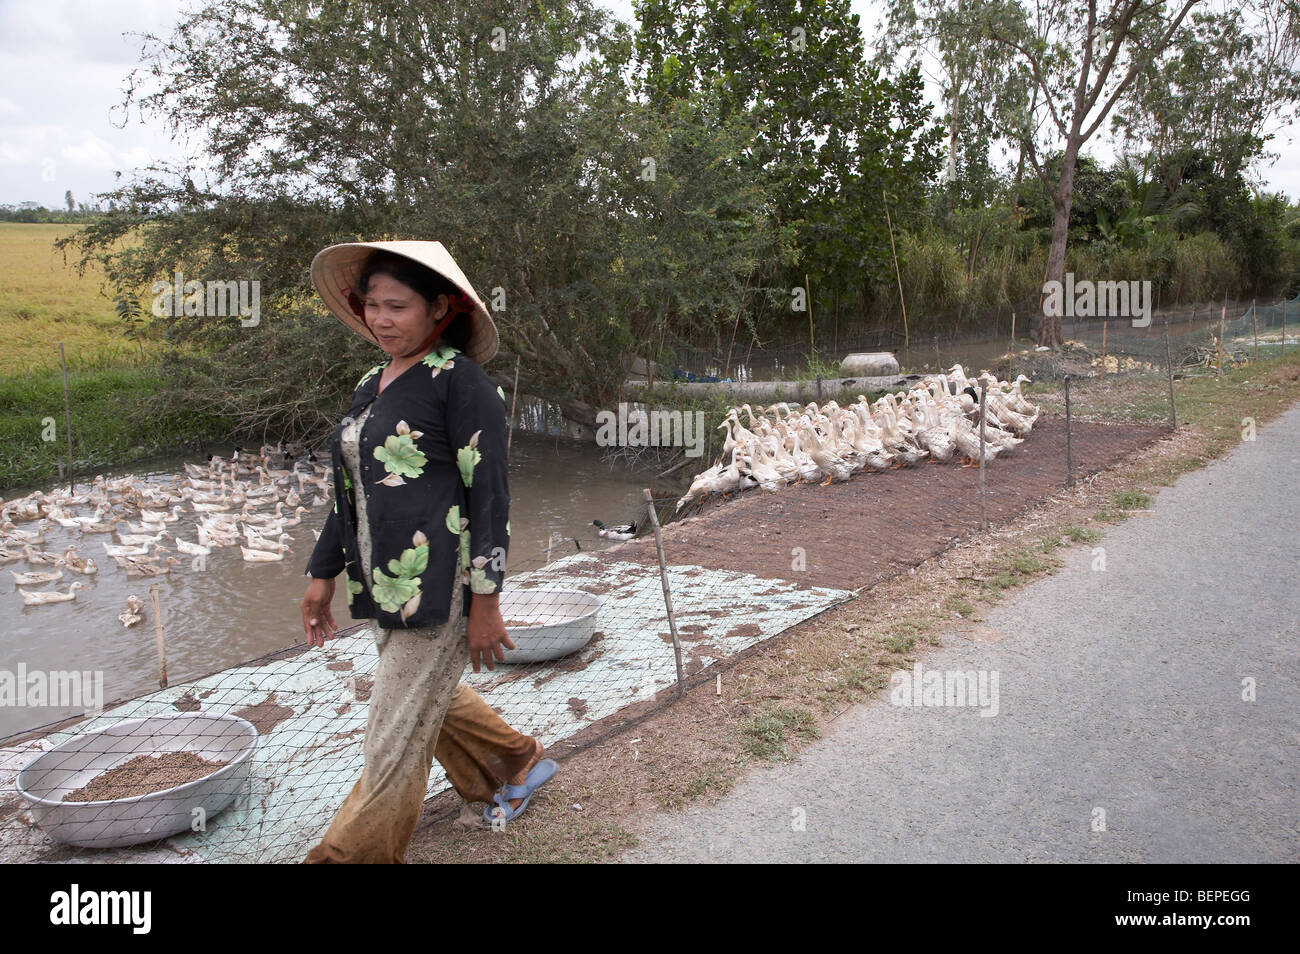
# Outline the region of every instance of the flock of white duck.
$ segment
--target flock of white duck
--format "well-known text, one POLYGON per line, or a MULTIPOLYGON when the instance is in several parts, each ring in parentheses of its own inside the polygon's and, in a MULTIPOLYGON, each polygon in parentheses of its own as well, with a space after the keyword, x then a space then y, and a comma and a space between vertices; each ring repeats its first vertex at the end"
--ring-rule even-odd
MULTIPOLYGON (((164 577, 180 562, 173 552, 204 558, 217 548, 239 545, 245 563, 280 562, 291 552, 289 528, 301 523, 307 497, 314 494, 310 506, 326 505, 331 484, 329 468, 310 459, 296 459, 285 447, 264 445, 257 456, 237 449, 229 460, 211 456, 206 467, 185 463, 186 476, 175 475, 170 485, 152 484, 137 476, 111 480, 97 475, 87 493, 36 491, 24 497, 0 502, 0 566, 24 561, 30 570, 9 569, 25 605, 36 606, 71 601, 86 582, 73 580, 66 591, 57 589, 65 570, 88 577, 99 571, 94 559, 81 553, 80 545, 90 546, 89 536, 101 534, 118 542, 99 541, 105 552, 128 577, 164 577), (42 549, 46 530, 53 522, 88 539, 68 545, 61 554, 42 549), (56 584, 49 591, 26 588, 45 584, 56 584)), ((133 593, 119 619, 127 627, 140 622, 144 601, 133 593)))
POLYGON ((1024 441, 1039 416, 1039 409, 1022 395, 1021 386, 1030 380, 1022 375, 1011 382, 1000 381, 989 371, 970 379, 959 364, 947 373, 927 375, 911 391, 886 394, 871 405, 864 396, 844 407, 833 401, 802 406, 780 403, 754 409, 747 404, 731 409, 721 426, 727 432, 720 461, 695 477, 676 509, 715 493, 724 494, 755 487, 774 492, 787 484, 818 480, 822 485, 848 480, 854 472, 865 469, 878 472, 914 465, 926 458, 944 464, 960 453, 970 466, 979 463, 979 386, 986 387, 984 462, 1024 441), (748 423, 741 423, 741 411, 747 413, 748 423))

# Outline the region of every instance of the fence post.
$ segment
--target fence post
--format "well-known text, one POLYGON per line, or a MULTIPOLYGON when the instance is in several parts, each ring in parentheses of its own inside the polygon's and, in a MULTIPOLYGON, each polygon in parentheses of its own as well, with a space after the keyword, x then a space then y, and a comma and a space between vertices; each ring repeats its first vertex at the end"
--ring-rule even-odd
POLYGON ((1011 335, 1008 356, 1008 380, 1014 378, 1014 348, 1015 336, 1016 314, 1013 309, 1011 316, 1011 335))
POLYGON ((1222 376, 1226 314, 1227 295, 1225 293, 1225 298, 1221 313, 1220 332, 1218 340, 1218 359, 1217 376, 1220 380, 1222 376))
POLYGON ((980 390, 980 432, 978 472, 980 505, 980 531, 987 531, 988 527, 986 511, 985 484, 985 429, 986 407, 986 386, 982 384, 980 390))
POLYGON ((1254 344, 1254 357, 1256 364, 1259 359, 1258 336, 1256 300, 1252 298, 1252 321, 1254 344))
POLYGON ((1066 373, 1064 380, 1067 451, 1067 487, 1072 487, 1074 483, 1072 451, 1072 417, 1070 391, 1071 376, 1066 373))
POLYGON ((1165 337, 1165 346, 1171 410, 1171 427, 1176 431, 1177 425, 1172 366, 1171 352, 1168 331, 1166 326, 1165 337))
POLYGON ((661 581, 675 657, 677 677, 677 694, 679 698, 685 694, 685 687, 681 648, 675 622, 675 617, 672 604, 668 577, 661 536, 661 531, 650 488, 645 488, 644 493, 648 514, 654 533, 655 544, 661 577, 661 581))
POLYGON ((1102 350, 1101 375, 1103 381, 1106 373, 1107 341, 1108 321, 1103 320, 1103 327, 1102 350))
POLYGON ((1286 323, 1286 314, 1287 302, 1284 297, 1282 309, 1282 325, 1281 348, 1281 352, 1284 353, 1285 349, 1286 323))

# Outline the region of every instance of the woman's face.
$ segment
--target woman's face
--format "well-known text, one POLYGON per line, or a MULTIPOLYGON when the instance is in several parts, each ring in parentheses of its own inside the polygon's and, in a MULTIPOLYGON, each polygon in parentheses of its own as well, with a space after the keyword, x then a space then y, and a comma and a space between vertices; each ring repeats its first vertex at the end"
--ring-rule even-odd
POLYGON ((420 346, 445 314, 449 305, 446 295, 439 295, 432 303, 415 290, 386 274, 375 274, 370 279, 367 292, 363 299, 366 324, 376 336, 382 349, 394 358, 408 354, 420 346))

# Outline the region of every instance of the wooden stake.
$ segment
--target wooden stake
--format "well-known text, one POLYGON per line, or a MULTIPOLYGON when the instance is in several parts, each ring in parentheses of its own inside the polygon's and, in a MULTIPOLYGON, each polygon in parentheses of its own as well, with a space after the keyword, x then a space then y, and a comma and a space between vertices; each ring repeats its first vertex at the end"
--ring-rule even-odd
POLYGON ((150 584, 150 593, 154 615, 156 644, 160 677, 159 682, 160 688, 168 688, 168 683, 165 653, 164 630, 160 610, 157 582, 150 584))
POLYGON ((65 427, 67 432, 68 454, 68 477, 70 494, 75 494, 75 485, 73 471, 72 442, 70 418, 70 403, 67 374, 66 360, 63 343, 60 342, 59 347, 62 367, 65 402, 65 427))
POLYGON ((986 511, 985 484, 985 430, 986 408, 986 386, 981 384, 980 393, 980 406, 979 410, 980 420, 980 455, 978 464, 979 468, 978 478, 979 482, 980 510, 980 531, 987 531, 988 527, 986 511))
POLYGON ((1168 329, 1166 326, 1165 335, 1165 345, 1167 369, 1171 410, 1171 426, 1176 431, 1177 425, 1172 366, 1171 352, 1169 338, 1168 329))
POLYGON ((662 587, 674 650, 677 676, 677 694, 680 698, 685 692, 684 673, 683 669, 681 647, 675 623, 675 616, 671 600, 671 596, 660 528, 650 489, 645 487, 644 495, 651 524, 653 528, 657 555, 660 569, 662 587))
POLYGON ((1072 450, 1072 416, 1070 390, 1071 376, 1067 373, 1064 378, 1064 382, 1067 449, 1067 486, 1071 488, 1074 484, 1072 450))

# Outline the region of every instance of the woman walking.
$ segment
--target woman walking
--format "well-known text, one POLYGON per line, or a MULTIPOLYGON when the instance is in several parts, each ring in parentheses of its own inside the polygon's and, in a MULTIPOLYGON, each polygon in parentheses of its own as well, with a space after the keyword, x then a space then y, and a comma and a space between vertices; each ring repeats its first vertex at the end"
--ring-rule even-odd
POLYGON ((480 367, 497 349, 497 333, 488 311, 446 249, 439 242, 377 242, 334 245, 317 254, 312 264, 312 282, 334 316, 390 356, 359 381, 349 410, 333 435, 334 504, 306 569, 312 580, 301 605, 308 644, 320 647, 338 631, 330 610, 336 575, 345 571, 351 617, 372 619, 379 655, 365 736, 363 772, 307 862, 401 862, 423 804, 432 761, 438 759, 462 799, 495 803, 484 815, 512 819, 524 810, 534 790, 554 774, 555 762, 541 759, 542 743, 511 728, 473 690, 459 682, 467 662, 492 669, 512 647, 498 607, 510 532, 504 398, 480 367))

